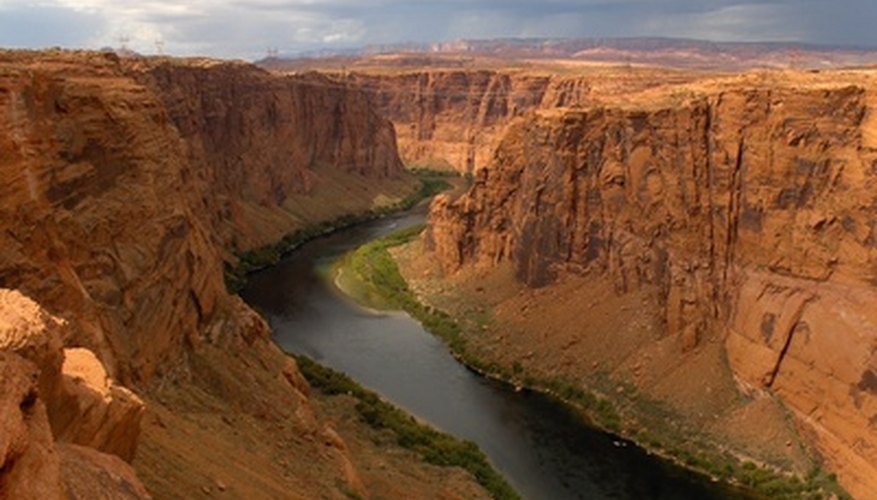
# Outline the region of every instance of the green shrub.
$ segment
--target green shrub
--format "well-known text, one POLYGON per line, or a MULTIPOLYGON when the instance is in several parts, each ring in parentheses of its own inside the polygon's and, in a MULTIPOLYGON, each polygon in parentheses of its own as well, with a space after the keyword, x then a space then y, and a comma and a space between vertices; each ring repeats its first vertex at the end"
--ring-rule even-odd
POLYGON ((238 254, 236 264, 225 263, 225 281, 227 289, 232 293, 238 293, 245 284, 247 275, 258 270, 277 264, 283 257, 303 244, 318 237, 371 220, 383 217, 394 213, 411 209, 420 202, 452 187, 446 180, 425 176, 419 177, 420 185, 416 191, 394 204, 356 214, 344 214, 332 220, 314 224, 288 234, 276 243, 238 254))
POLYGON ((376 394, 365 389, 346 375, 318 364, 306 356, 295 356, 301 371, 311 385, 325 394, 332 395, 346 394, 355 398, 357 402, 355 407, 361 419, 370 426, 376 429, 390 431, 395 435, 397 444, 416 453, 429 463, 441 466, 457 466, 469 471, 482 486, 496 499, 519 499, 518 495, 506 481, 491 465, 475 443, 458 439, 419 422, 413 417, 383 400, 376 394))

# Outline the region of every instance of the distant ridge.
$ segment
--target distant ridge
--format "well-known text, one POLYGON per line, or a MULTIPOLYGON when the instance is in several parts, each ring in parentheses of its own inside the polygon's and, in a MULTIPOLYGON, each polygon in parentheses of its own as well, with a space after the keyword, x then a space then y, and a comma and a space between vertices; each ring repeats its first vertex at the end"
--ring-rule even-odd
POLYGON ((426 43, 405 43, 369 46, 336 50, 326 49, 263 59, 255 63, 271 69, 281 69, 286 61, 299 61, 309 59, 362 59, 380 55, 405 53, 429 55, 464 55, 516 60, 535 59, 557 59, 649 65, 695 69, 724 70, 739 70, 762 68, 826 69, 877 64, 877 48, 871 47, 828 45, 794 42, 723 42, 676 38, 648 37, 621 38, 507 38, 426 43))

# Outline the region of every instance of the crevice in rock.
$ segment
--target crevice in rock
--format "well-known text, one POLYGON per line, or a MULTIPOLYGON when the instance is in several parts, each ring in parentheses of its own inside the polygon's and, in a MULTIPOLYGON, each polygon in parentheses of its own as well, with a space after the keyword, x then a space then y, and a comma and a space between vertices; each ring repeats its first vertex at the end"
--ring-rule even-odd
POLYGON ((738 145, 737 154, 732 177, 730 199, 730 204, 728 210, 728 222, 726 240, 725 259, 723 273, 723 280, 722 285, 724 289, 728 282, 728 275, 734 260, 734 251, 736 246, 738 235, 737 234, 741 212, 741 203, 743 188, 743 159, 745 148, 745 141, 742 131, 738 145))
POLYGON ((772 369, 765 382, 765 387, 771 389, 786 357, 793 340, 794 335, 800 323, 800 320, 807 305, 817 297, 809 296, 801 302, 795 311, 789 324, 788 330, 783 332, 785 341, 773 369, 772 369))

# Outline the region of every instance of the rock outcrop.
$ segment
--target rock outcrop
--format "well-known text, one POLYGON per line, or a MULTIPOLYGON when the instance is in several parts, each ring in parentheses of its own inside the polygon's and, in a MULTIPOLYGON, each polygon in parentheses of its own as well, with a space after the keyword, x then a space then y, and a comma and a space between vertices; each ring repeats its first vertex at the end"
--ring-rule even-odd
POLYGON ((746 391, 769 391, 783 400, 851 492, 862 496, 877 489, 877 428, 873 427, 877 400, 877 316, 869 306, 877 296, 877 248, 874 234, 877 145, 874 140, 874 90, 864 74, 838 73, 827 77, 796 75, 742 77, 633 96, 619 103, 576 110, 543 111, 515 123, 504 137, 488 169, 479 170, 470 193, 455 201, 445 198, 434 202, 426 241, 450 273, 469 267, 487 268, 511 261, 519 280, 532 287, 549 286, 563 272, 610 280, 617 295, 627 295, 647 286, 659 289, 665 335, 680 337, 683 351, 694 350, 708 342, 724 341, 732 368, 746 391))
POLYGON ((32 362, 39 368, 37 386, 40 396, 45 400, 55 400, 59 398, 62 389, 61 374, 64 358, 62 348, 65 323, 49 314, 34 302, 16 291, 5 289, 0 290, 0 351, 12 352, 32 362))
POLYGON ((0 435, 0 498, 39 499, 62 499, 64 491, 60 479, 60 461, 55 448, 44 405, 38 396, 38 385, 39 371, 36 365, 13 353, 0 350, 0 429, 4 431, 0 435))
POLYGON ((0 497, 28 499, 81 498, 99 493, 101 498, 149 498, 130 465, 106 453, 113 453, 131 461, 135 450, 143 404, 127 390, 107 391, 95 396, 94 389, 113 387, 112 381, 108 380, 101 364, 89 350, 77 349, 61 350, 65 324, 16 291, 0 289, 0 365, 2 392, 0 410, 0 497), (99 372, 104 378, 87 387, 79 377, 85 375, 83 368, 87 363, 90 372, 99 372), (124 406, 128 418, 120 418, 119 406, 124 406), (68 443, 85 442, 91 448, 84 448, 68 443), (101 478, 125 478, 122 482, 105 481, 101 478), (130 399, 121 404, 119 391, 130 399))
POLYGON ((127 389, 118 385, 108 377, 104 367, 92 352, 84 348, 61 349, 66 332, 66 322, 49 314, 36 303, 16 291, 0 289, 0 351, 13 353, 33 363, 38 373, 36 394, 48 409, 47 414, 55 441, 86 445, 102 452, 115 454, 129 462, 133 459, 144 405, 137 396, 127 389))
POLYGON ((81 445, 115 455, 128 462, 133 461, 145 406, 141 399, 128 389, 117 384, 109 378, 102 364, 91 351, 83 348, 64 349, 63 379, 61 399, 52 407, 57 408, 52 415, 53 430, 57 440, 81 445))

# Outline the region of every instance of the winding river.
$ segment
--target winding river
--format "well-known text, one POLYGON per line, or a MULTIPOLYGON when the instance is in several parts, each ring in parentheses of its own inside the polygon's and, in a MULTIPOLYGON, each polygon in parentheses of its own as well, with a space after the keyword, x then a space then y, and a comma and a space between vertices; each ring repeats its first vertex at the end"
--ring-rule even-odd
POLYGON ((516 392, 503 385, 482 378, 455 361, 444 344, 404 313, 375 313, 359 307, 334 289, 324 275, 333 261, 346 252, 370 240, 424 221, 424 208, 362 225, 307 243, 276 266, 253 275, 241 296, 268 317, 279 345, 287 351, 306 355, 323 364, 344 372, 393 403, 446 432, 475 442, 525 499, 724 499, 737 497, 733 491, 693 475, 611 435, 590 428, 568 410, 542 396, 525 391, 516 392))

